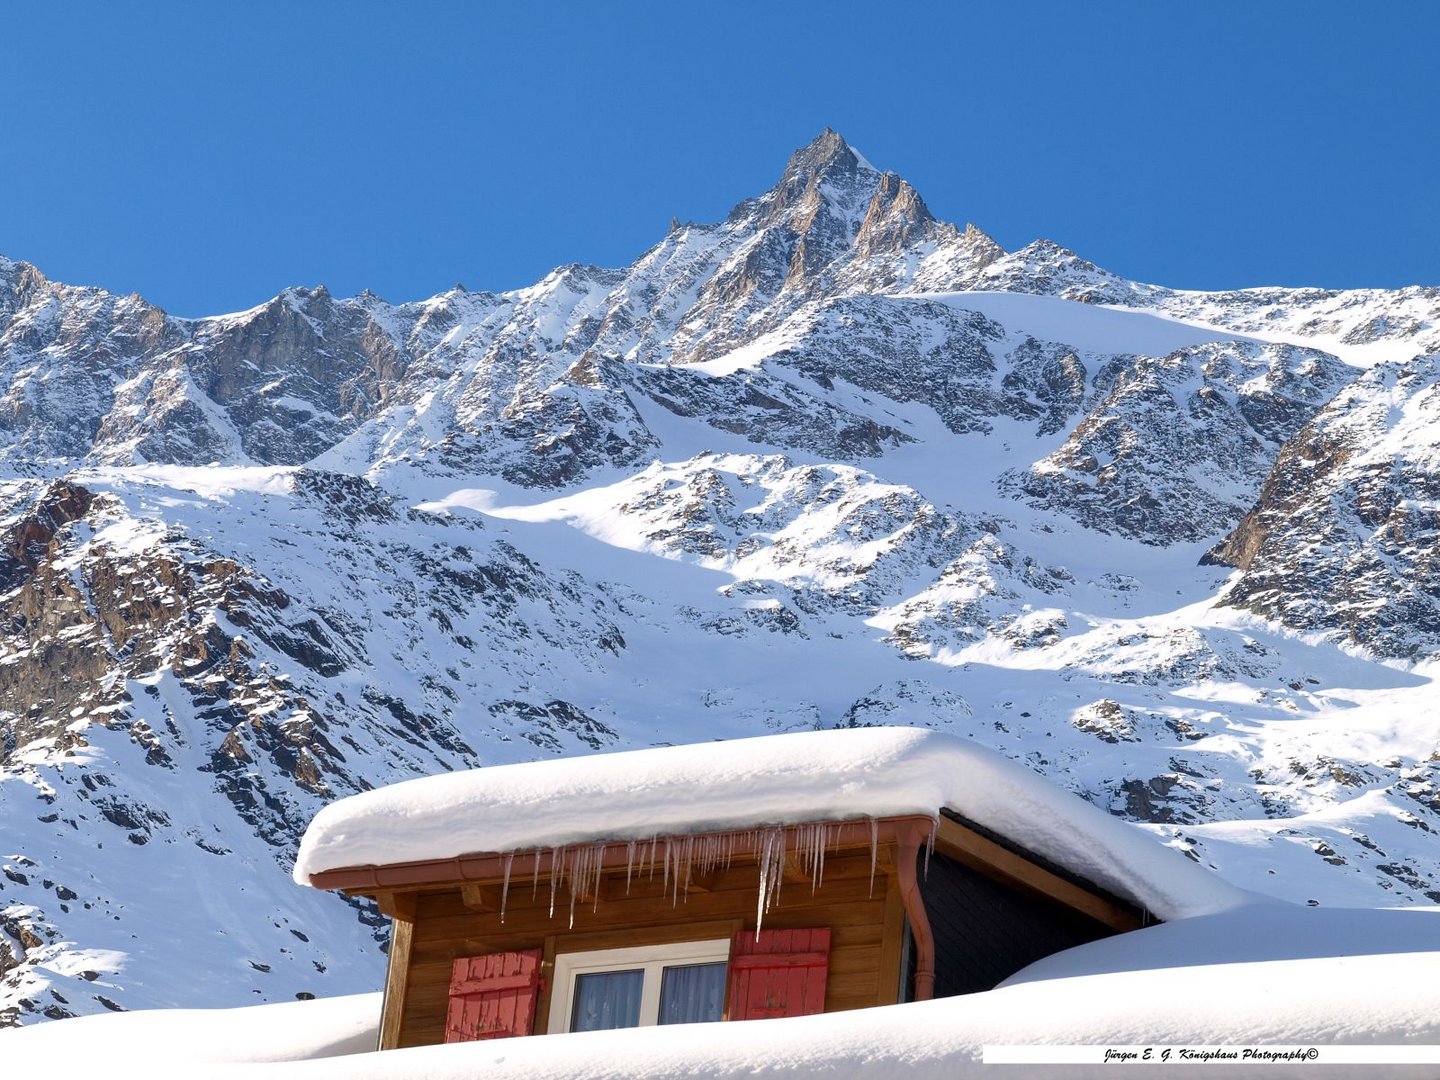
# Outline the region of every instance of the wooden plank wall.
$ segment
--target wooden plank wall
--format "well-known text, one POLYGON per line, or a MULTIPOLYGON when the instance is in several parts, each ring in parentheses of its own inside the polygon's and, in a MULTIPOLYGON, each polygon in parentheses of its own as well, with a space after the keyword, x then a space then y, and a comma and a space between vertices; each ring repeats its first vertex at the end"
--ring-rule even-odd
MULTIPOLYGON (((716 871, 676 901, 658 878, 634 877, 627 895, 624 871, 604 876, 598 901, 577 901, 571 929, 568 891, 562 886, 551 918, 549 884, 543 880, 534 896, 523 858, 518 858, 502 926, 498 912, 499 888, 492 884, 418 891, 414 896, 415 922, 408 936, 408 971, 393 975, 390 995, 402 1005, 396 1018, 387 1017, 385 1047, 442 1043, 451 966, 456 957, 534 948, 545 949, 542 990, 537 1010, 536 1033, 544 1033, 550 1007, 550 977, 555 953, 727 937, 740 930, 755 928, 760 873, 754 862, 716 871), (498 909, 477 912, 476 903, 498 909)), ((822 885, 813 892, 809 876, 787 874, 778 901, 762 920, 765 928, 831 927, 833 933, 825 1005, 826 1013, 899 1001, 903 911, 891 858, 883 860, 871 884, 871 855, 868 847, 828 855, 822 885)))

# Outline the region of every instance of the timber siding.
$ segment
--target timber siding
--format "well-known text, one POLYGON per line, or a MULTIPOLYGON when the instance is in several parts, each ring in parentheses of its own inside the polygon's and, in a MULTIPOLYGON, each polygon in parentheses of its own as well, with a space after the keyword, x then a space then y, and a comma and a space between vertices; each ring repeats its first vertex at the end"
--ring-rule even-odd
MULTIPOLYGON (((382 907, 395 917, 382 1049, 443 1043, 452 965, 456 958, 539 948, 544 952, 534 1032, 546 1032, 555 954, 724 937, 755 928, 761 873, 754 859, 735 858, 730 866, 692 880, 687 893, 646 872, 632 875, 627 893, 625 870, 604 872, 598 895, 576 897, 572 927, 569 888, 557 889, 552 916, 549 876, 542 876, 535 888, 520 856, 506 897, 504 922, 499 921, 500 883, 490 882, 436 886, 385 895, 382 907)), ((815 887, 810 870, 789 864, 778 898, 763 918, 764 929, 829 928, 832 932, 824 1012, 838 1011, 899 1002, 904 916, 893 841, 881 844, 873 880, 870 844, 829 852, 824 861, 822 883, 815 887)))
MULTIPOLYGON (((311 882, 373 897, 394 921, 380 1049, 444 1043, 453 1002, 452 976, 477 969, 455 961, 489 957, 484 967, 530 954, 524 1023, 516 1023, 518 1004, 497 1005, 474 1030, 462 1002, 451 1037, 472 1038, 548 1031, 556 955, 722 940, 756 932, 763 863, 768 883, 780 883, 762 920, 764 931, 829 930, 831 948, 818 964, 825 981, 823 1011, 832 1012, 984 989, 1049 952, 1146 924, 1150 914, 946 811, 936 819, 920 816, 821 822, 514 853, 481 853, 440 860, 341 868, 312 875, 311 882)), ((737 1005, 737 1019, 761 1014, 737 1005)), ((766 1009, 785 1007, 768 997, 766 1009)))

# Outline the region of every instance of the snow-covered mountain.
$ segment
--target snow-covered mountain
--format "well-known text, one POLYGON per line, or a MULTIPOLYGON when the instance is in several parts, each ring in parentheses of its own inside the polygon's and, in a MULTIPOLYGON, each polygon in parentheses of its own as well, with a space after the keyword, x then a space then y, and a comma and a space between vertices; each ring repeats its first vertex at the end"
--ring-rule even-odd
POLYGON ((497 295, 459 290, 407 305, 298 287, 249 312, 181 321, 141 300, 49 282, 31 265, 0 261, 0 1023, 140 1006, 247 1003, 373 989, 383 963, 374 913, 293 887, 286 873, 300 830, 328 799, 419 774, 530 758, 802 728, 886 722, 939 726, 1000 749, 1247 887, 1300 901, 1409 904, 1440 900, 1440 720, 1434 687, 1440 632, 1435 575, 1440 289, 1187 293, 1126 281, 1045 240, 1008 254, 980 230, 938 222, 917 192, 827 131, 792 157, 776 186, 711 226, 680 222, 627 269, 564 266, 531 287, 497 295))

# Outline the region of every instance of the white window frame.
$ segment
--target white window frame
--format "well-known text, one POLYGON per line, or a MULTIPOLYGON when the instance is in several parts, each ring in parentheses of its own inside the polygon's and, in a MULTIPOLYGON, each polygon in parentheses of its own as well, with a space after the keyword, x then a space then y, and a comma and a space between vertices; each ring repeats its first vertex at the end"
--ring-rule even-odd
POLYGON ((653 1026, 657 1025, 663 970, 668 967, 712 963, 729 962, 731 942, 728 938, 636 947, 556 954, 554 966, 548 1032, 567 1032, 571 1030, 573 1004, 577 977, 581 975, 636 970, 644 970, 638 1026, 653 1026))

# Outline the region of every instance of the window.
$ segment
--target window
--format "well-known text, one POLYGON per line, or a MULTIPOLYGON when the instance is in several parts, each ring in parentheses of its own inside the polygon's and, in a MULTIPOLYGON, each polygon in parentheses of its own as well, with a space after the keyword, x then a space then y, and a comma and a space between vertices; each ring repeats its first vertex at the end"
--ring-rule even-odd
MULTIPOLYGON (((831 931, 824 927, 738 932, 734 938, 560 954, 555 957, 548 1031, 559 1032, 711 1021, 810 1015, 824 1011, 831 931)), ((446 1022, 446 1042, 532 1035, 541 991, 542 949, 533 949, 454 958, 452 965, 446 1022)))
POLYGON ((721 1020, 725 1006, 730 940, 722 939, 643 947, 557 954, 555 961, 549 1032, 593 1030, 721 1020))

